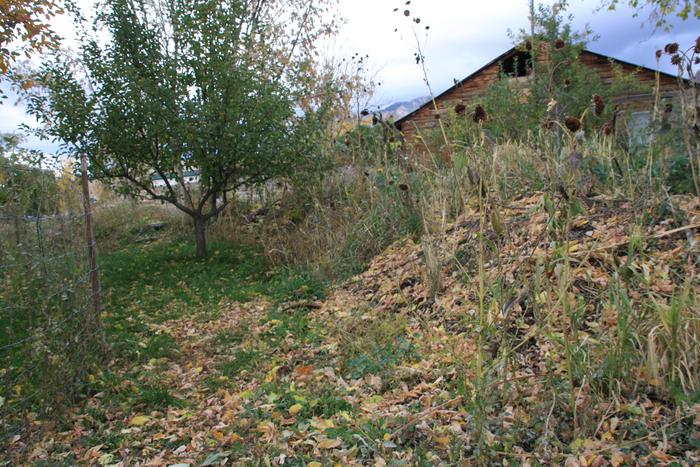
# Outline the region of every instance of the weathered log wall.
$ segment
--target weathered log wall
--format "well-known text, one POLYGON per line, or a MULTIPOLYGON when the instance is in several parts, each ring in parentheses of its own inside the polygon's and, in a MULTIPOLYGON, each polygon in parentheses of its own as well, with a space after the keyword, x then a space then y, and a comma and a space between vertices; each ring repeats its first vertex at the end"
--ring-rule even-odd
MULTIPOLYGON (((397 122, 397 127, 402 133, 407 143, 415 145, 419 140, 415 137, 428 134, 438 128, 439 123, 438 119, 445 116, 458 105, 463 105, 470 111, 486 93, 489 86, 499 79, 500 64, 516 52, 514 48, 509 54, 505 54, 499 61, 490 64, 437 97, 420 108, 397 122)), ((635 111, 652 110, 654 103, 654 87, 656 83, 656 71, 636 66, 584 50, 580 57, 581 62, 599 74, 604 84, 611 85, 615 78, 615 67, 620 67, 624 74, 635 75, 642 86, 642 90, 637 90, 617 97, 613 101, 624 109, 635 111)), ((675 78, 666 74, 659 74, 660 96, 665 99, 677 96, 678 84, 675 78)), ((526 85, 528 77, 514 79, 522 81, 526 85)), ((547 54, 542 54, 540 60, 547 54)))

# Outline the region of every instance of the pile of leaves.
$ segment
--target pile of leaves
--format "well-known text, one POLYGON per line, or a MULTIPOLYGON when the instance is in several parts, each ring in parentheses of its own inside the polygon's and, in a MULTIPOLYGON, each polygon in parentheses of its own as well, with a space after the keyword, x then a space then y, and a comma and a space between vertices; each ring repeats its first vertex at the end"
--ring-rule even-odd
POLYGON ((8 453, 14 461, 114 465, 452 465, 459 462, 587 465, 628 465, 639 463, 694 465, 700 462, 700 323, 697 315, 700 206, 696 198, 674 197, 645 208, 623 200, 600 198, 574 209, 539 193, 487 212, 474 208, 434 238, 431 251, 409 239, 397 242, 370 263, 366 271, 331 291, 324 301, 314 299, 303 284, 284 302, 259 293, 245 302, 222 299, 217 306, 148 325, 149 336, 164 336, 178 348, 129 365, 122 362, 95 374, 92 397, 58 424, 32 420, 34 432, 10 441, 8 453))

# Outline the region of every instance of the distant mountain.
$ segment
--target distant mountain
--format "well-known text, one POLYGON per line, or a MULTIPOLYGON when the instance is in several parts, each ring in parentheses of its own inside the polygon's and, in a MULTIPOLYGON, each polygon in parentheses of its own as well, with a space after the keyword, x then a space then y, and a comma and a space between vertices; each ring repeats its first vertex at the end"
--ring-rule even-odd
POLYGON ((385 118, 392 115, 396 120, 406 115, 415 110, 425 103, 430 100, 430 96, 423 96, 407 101, 402 101, 390 104, 381 110, 385 118))

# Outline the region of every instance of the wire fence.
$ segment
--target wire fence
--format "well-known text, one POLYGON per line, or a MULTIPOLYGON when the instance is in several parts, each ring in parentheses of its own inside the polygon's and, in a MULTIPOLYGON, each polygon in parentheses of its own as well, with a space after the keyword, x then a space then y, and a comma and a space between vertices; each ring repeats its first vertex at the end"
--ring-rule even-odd
POLYGON ((0 157, 0 337, 0 449, 19 438, 34 414, 48 415, 60 413, 61 409, 78 397, 104 349, 104 337, 99 314, 99 284, 97 267, 94 260, 94 242, 90 226, 90 197, 87 181, 64 170, 60 175, 55 167, 40 166, 0 157))

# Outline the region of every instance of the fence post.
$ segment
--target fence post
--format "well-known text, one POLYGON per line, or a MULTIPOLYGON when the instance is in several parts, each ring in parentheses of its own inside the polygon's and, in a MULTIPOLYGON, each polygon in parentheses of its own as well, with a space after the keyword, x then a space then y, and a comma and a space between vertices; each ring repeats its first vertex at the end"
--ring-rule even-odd
POLYGON ((87 164, 85 153, 80 155, 83 200, 86 232, 86 240, 89 259, 90 273, 90 277, 92 289, 92 299, 94 307, 95 317, 95 323, 99 323, 101 311, 100 288, 100 283, 99 272, 97 268, 97 261, 91 211, 91 204, 88 175, 87 164))

